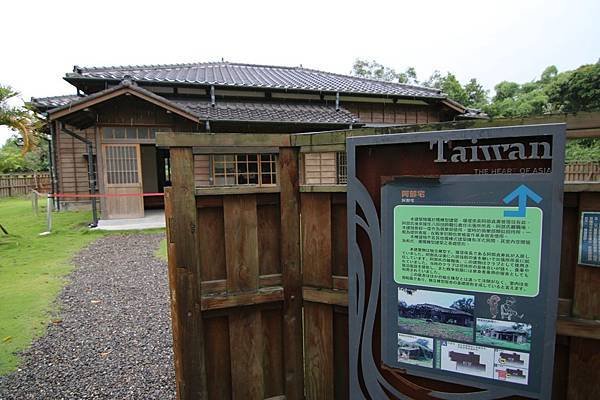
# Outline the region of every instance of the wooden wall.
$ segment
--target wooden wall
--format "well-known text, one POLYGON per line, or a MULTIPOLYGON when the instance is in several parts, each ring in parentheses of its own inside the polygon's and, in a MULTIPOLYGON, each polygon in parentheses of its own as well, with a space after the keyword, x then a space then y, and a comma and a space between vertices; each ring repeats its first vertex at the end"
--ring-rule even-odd
MULTIPOLYGON (((58 174, 59 190, 60 193, 76 194, 84 194, 89 193, 88 162, 85 156, 87 152, 86 144, 64 132, 59 128, 56 141, 56 165, 58 174)), ((97 152, 95 131, 94 127, 82 130, 78 130, 68 125, 67 128, 80 136, 92 141, 94 154, 97 152)), ((65 202, 77 203, 76 199, 70 199, 65 202)), ((79 202, 89 203, 89 200, 81 201, 79 202)))
POLYGON ((447 120, 450 116, 447 110, 443 110, 440 106, 413 105, 386 103, 349 103, 343 102, 342 106, 349 111, 358 117, 361 123, 372 124, 404 124, 427 123, 438 122, 447 120))
POLYGON ((209 162, 210 155, 206 154, 194 154, 194 179, 196 187, 204 187, 210 185, 210 160, 209 162))

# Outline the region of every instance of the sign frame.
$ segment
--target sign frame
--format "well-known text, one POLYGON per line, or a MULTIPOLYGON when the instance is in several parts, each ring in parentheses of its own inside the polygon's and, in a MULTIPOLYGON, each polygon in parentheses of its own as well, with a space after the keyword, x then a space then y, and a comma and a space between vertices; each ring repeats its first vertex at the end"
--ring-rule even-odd
MULTIPOLYGON (((549 241, 559 243, 561 239, 564 175, 565 124, 545 124, 539 125, 415 133, 409 133, 372 136, 347 137, 348 183, 347 199, 348 221, 349 331, 350 399, 375 398, 410 399, 410 385, 404 386, 398 383, 408 379, 402 377, 402 370, 392 371, 395 378, 390 378, 390 368, 380 363, 381 357, 373 347, 373 340, 379 336, 378 329, 382 285, 383 253, 379 204, 373 200, 372 194, 361 180, 357 168, 357 151, 366 148, 373 149, 379 146, 421 143, 442 143, 454 141, 493 139, 515 139, 533 137, 548 137, 552 144, 551 172, 538 175, 549 185, 552 218, 549 222, 549 241), (368 238, 370 257, 363 258, 366 249, 359 244, 359 233, 368 238)), ((552 387, 553 362, 544 362, 539 376, 543 383, 538 393, 483 383, 479 380, 461 377, 452 381, 480 390, 467 393, 460 393, 459 398, 484 400, 516 395, 545 399, 550 398, 552 387)), ((544 329, 545 339, 543 345, 545 360, 554 360, 554 353, 558 292, 558 279, 560 264, 560 246, 551 246, 547 250, 549 262, 541 267, 548 270, 548 276, 556 277, 545 282, 547 295, 543 309, 546 316, 544 329)), ((430 390, 428 399, 456 399, 458 394, 439 390, 430 390)), ((530 174, 511 173, 495 177, 491 175, 471 175, 485 178, 500 179, 531 177, 530 174)), ((421 374, 420 376, 445 381, 434 374, 421 374)), ((494 161, 510 163, 507 159, 498 158, 494 161)), ((473 162, 469 160, 462 161, 459 157, 458 162, 473 162)), ((432 160, 440 154, 432 154, 432 160)))

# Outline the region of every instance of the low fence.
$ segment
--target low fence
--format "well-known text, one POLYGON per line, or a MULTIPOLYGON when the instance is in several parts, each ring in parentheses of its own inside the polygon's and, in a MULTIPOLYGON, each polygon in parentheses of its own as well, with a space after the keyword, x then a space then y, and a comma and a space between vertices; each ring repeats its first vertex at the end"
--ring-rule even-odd
POLYGON ((570 163, 565 166, 565 182, 595 182, 600 181, 600 162, 577 162, 573 163, 570 163))
POLYGON ((43 191, 47 191, 51 184, 50 174, 46 172, 34 172, 31 173, 0 174, 0 198, 24 195, 30 194, 31 190, 43 191))

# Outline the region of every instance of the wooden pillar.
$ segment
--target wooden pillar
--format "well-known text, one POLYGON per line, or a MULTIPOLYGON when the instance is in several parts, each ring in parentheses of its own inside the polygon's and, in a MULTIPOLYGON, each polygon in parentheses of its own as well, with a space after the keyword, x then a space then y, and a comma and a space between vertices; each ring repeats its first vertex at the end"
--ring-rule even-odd
POLYGON ((279 161, 280 195, 281 247, 282 276, 284 289, 284 309, 283 332, 285 394, 287 400, 299 400, 304 398, 302 322, 302 279, 300 257, 299 171, 299 152, 297 148, 280 148, 279 161))
POLYGON ((207 399, 206 375, 204 351, 204 336, 201 309, 200 274, 199 261, 197 216, 193 170, 193 157, 191 148, 175 147, 170 149, 171 155, 172 187, 166 191, 165 199, 166 205, 165 212, 167 220, 169 267, 169 278, 174 346, 174 355, 176 370, 177 396, 178 400, 202 400, 207 399))

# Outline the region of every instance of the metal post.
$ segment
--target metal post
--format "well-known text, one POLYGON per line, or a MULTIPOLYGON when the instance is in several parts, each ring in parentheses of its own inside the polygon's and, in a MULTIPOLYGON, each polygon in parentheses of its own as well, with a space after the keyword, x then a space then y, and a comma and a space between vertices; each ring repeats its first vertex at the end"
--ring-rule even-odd
POLYGON ((50 233, 52 228, 52 195, 48 193, 47 198, 47 233, 50 233))

